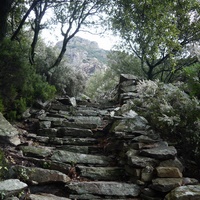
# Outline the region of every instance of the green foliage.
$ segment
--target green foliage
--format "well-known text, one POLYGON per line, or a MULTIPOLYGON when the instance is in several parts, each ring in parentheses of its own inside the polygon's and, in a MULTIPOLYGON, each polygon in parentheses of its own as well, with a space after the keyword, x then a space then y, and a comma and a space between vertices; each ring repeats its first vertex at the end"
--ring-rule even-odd
POLYGON ((184 68, 184 70, 187 80, 188 87, 191 94, 199 98, 200 100, 200 63, 196 63, 198 64, 195 64, 191 66, 184 68))
POLYGON ((118 82, 119 76, 116 76, 113 72, 113 71, 108 69, 104 72, 97 72, 92 76, 91 76, 87 82, 85 91, 86 95, 93 99, 98 100, 99 100, 105 97, 109 97, 109 92, 110 94, 112 89, 113 90, 118 82))
POLYGON ((108 55, 108 65, 109 67, 113 72, 115 74, 118 76, 120 76, 120 74, 133 74, 140 77, 144 77, 145 75, 141 68, 141 61, 136 57, 123 51, 124 52, 116 51, 111 51, 108 55))
POLYGON ((26 41, 24 39, 24 43, 11 42, 10 40, 6 40, 0 44, 0 51, 0 96, 4 98, 2 98, 2 103, 4 107, 4 112, 7 118, 13 120, 20 117, 21 114, 25 111, 27 106, 31 106, 36 99, 40 99, 44 101, 50 98, 52 98, 56 91, 54 86, 50 86, 48 83, 43 80, 42 76, 38 75, 33 67, 28 62, 28 54, 27 56, 28 49, 26 45, 26 41))
POLYGON ((70 96, 76 96, 81 92, 84 90, 85 84, 85 79, 86 81, 85 75, 83 72, 74 70, 74 69, 69 66, 65 63, 63 63, 57 67, 53 70, 52 69, 51 83, 57 87, 55 88, 59 91, 58 92, 62 94, 62 93, 66 94, 70 96))
POLYGON ((141 81, 137 86, 138 98, 134 98, 135 110, 136 110, 147 119, 153 128, 161 133, 162 137, 166 137, 169 141, 176 142, 179 148, 181 148, 184 155, 189 156, 198 161, 200 157, 200 151, 199 147, 200 137, 200 102, 196 98, 192 98, 184 92, 177 86, 170 84, 166 84, 156 81, 141 81))
POLYGON ((110 20, 112 29, 119 33, 123 40, 124 49, 128 50, 138 57, 142 63, 145 63, 149 67, 144 71, 147 77, 152 80, 156 78, 158 74, 166 74, 170 77, 188 63, 188 58, 195 57, 195 56, 187 50, 187 54, 183 51, 187 49, 188 45, 199 41, 200 35, 199 31, 200 23, 199 13, 200 9, 200 5, 198 0, 186 0, 182 1, 176 0, 173 1, 169 0, 165 1, 159 0, 150 1, 144 0, 139 1, 137 0, 118 0, 113 2, 113 8, 111 13, 110 11, 110 20), (180 66, 176 64, 181 58, 185 58, 185 62, 180 66))

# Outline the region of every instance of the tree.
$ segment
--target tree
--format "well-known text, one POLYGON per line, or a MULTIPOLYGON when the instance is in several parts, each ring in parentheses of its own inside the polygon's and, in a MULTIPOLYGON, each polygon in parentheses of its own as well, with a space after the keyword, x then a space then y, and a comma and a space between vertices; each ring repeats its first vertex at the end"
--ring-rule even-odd
POLYGON ((1 43, 6 35, 7 31, 7 25, 8 27, 7 20, 8 16, 12 6, 12 2, 13 4, 14 0, 9 0, 3 1, 5 0, 0 0, 0 41, 1 43))
POLYGON ((14 119, 25 111, 26 106, 31 106, 35 101, 37 99, 44 101, 54 96, 56 90, 54 86, 50 86, 43 78, 41 75, 37 74, 35 68, 29 64, 28 59, 28 44, 26 40, 19 44, 17 41, 10 41, 9 39, 5 39, 0 45, 0 105, 1 108, 3 104, 6 117, 14 119))
POLYGON ((154 79, 159 75, 161 79, 165 79, 165 81, 170 81, 175 73, 181 69, 187 62, 187 66, 198 61, 195 56, 191 54, 185 49, 190 45, 196 42, 200 39, 200 6, 198 0, 153 0, 143 0, 139 1, 135 0, 118 0, 113 2, 113 8, 110 14, 110 18, 112 29, 119 33, 124 40, 124 45, 140 59, 141 66, 148 79, 154 79), (190 62, 188 62, 188 58, 190 58, 190 62), (145 65, 149 67, 145 69, 145 65))
POLYGON ((134 55, 127 53, 124 50, 123 52, 119 51, 111 51, 108 55, 108 65, 110 69, 111 70, 113 71, 115 75, 119 77, 121 73, 122 74, 129 74, 127 73, 133 74, 140 77, 143 77, 143 73, 140 66, 140 62, 139 58, 134 55))
POLYGON ((15 40, 19 34, 28 18, 30 18, 30 14, 33 10, 36 16, 32 20, 31 27, 34 33, 33 39, 31 45, 30 61, 33 65, 34 61, 36 44, 37 44, 39 34, 42 29, 46 27, 47 24, 41 23, 47 13, 46 10, 50 9, 53 14, 52 20, 57 24, 60 24, 61 28, 61 33, 63 37, 63 44, 59 55, 52 66, 53 68, 59 65, 61 61, 66 50, 66 47, 68 43, 76 34, 82 26, 87 26, 94 23, 94 20, 90 17, 99 14, 102 12, 107 1, 105 0, 91 0, 93 1, 85 0, 78 0, 74 1, 68 0, 35 0, 33 1, 27 1, 26 3, 29 7, 23 15, 23 16, 12 36, 10 39, 15 40))
POLYGON ((106 6, 106 1, 104 0, 80 0, 72 1, 70 0, 70 1, 54 6, 54 13, 56 17, 56 22, 60 23, 61 25, 61 31, 63 38, 63 44, 60 53, 53 66, 52 67, 58 66, 62 59, 66 51, 66 47, 68 43, 76 34, 80 29, 83 26, 87 26, 95 21, 91 19, 91 16, 97 15, 101 13, 104 9, 105 4, 106 6))

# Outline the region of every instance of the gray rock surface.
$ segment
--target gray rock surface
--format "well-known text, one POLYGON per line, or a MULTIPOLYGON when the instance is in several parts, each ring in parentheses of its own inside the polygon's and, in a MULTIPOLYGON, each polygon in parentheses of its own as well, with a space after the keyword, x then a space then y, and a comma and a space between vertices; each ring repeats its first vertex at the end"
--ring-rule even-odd
POLYGON ((29 196, 30 200, 71 200, 69 198, 61 197, 50 194, 32 194, 29 196))
POLYGON ((66 187, 72 190, 76 193, 81 194, 96 194, 100 195, 119 196, 128 196, 135 197, 139 195, 140 191, 140 187, 134 184, 123 183, 115 182, 104 182, 100 181, 98 182, 77 182, 71 183, 68 185, 66 185, 66 187))
POLYGON ((55 151, 51 157, 51 160, 56 161, 67 163, 85 164, 91 164, 96 165, 105 166, 109 165, 109 162, 111 162, 111 159, 105 156, 98 156, 85 154, 75 153, 67 151, 63 151, 62 150, 58 151, 55 151))
POLYGON ((176 147, 170 146, 168 147, 164 146, 160 146, 155 148, 150 149, 146 149, 142 150, 141 151, 140 155, 142 156, 146 156, 158 159, 164 160, 171 159, 175 158, 175 157, 177 153, 176 149, 174 148, 176 147))
POLYGON ((183 179, 181 178, 157 178, 153 180, 152 179, 152 184, 151 188, 158 191, 163 192, 168 192, 172 190, 177 187, 181 186, 183 181, 183 179))
POLYGON ((18 179, 9 179, 7 180, 1 181, 0 184, 0 193, 5 197, 3 198, 14 195, 17 195, 29 186, 26 183, 22 182, 18 179))
POLYGON ((65 183, 70 182, 71 179, 65 174, 55 170, 51 170, 39 168, 33 167, 15 166, 14 165, 13 169, 18 177, 20 177, 20 179, 25 181, 27 182, 31 182, 35 184, 49 183, 56 182, 61 182, 65 183))
POLYGON ((184 186, 178 187, 173 190, 168 194, 167 195, 164 200, 199 200, 200 198, 200 185, 187 185, 189 186, 184 186))
POLYGON ((14 145, 19 145, 21 143, 19 137, 19 133, 16 128, 15 128, 6 120, 2 114, 1 112, 0 115, 0 143, 8 143, 14 145))
POLYGON ((114 181, 122 179, 125 174, 123 168, 115 167, 90 167, 80 166, 78 167, 81 171, 81 177, 84 177, 89 178, 93 180, 101 180, 114 181))

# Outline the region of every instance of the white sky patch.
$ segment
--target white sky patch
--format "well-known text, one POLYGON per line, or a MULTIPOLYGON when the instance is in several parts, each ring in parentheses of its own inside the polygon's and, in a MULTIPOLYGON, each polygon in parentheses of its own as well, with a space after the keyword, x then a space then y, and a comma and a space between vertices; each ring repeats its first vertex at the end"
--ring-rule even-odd
MULTIPOLYGON (((86 32, 81 32, 81 31, 76 34, 76 36, 77 36, 88 40, 97 42, 100 48, 107 50, 111 50, 117 43, 118 38, 113 35, 109 34, 102 36, 94 34, 93 34, 86 32)), ((53 28, 50 30, 43 30, 42 33, 42 37, 45 41, 47 43, 51 45, 55 45, 58 41, 62 41, 63 39, 64 38, 60 35, 60 31, 58 27, 54 30, 53 28)))
MULTIPOLYGON (((90 28, 84 27, 83 30, 85 31, 81 31, 81 28, 79 31, 75 36, 77 36, 88 40, 97 42, 100 48, 107 50, 111 50, 117 43, 118 40, 119 42, 119 37, 113 35, 111 31, 109 31, 99 34, 96 33, 104 31, 103 30, 103 29, 100 25, 98 28, 90 28)), ((63 36, 61 34, 60 25, 51 25, 49 29, 43 29, 42 32, 42 37, 47 44, 54 46, 58 41, 62 41, 63 40, 63 36)), ((48 21, 51 20, 52 16, 52 12, 49 8, 49 10, 47 10, 46 14, 43 20, 43 23, 48 21)), ((93 16, 92 19, 95 19, 95 16, 93 16)))

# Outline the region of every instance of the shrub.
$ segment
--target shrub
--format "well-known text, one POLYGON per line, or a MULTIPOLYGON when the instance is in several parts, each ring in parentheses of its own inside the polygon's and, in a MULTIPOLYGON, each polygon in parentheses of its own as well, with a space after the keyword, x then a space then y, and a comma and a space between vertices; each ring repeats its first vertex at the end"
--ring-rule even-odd
POLYGON ((49 85, 40 75, 36 73, 36 69, 28 63, 28 55, 25 53, 29 51, 28 50, 27 45, 22 43, 20 45, 16 42, 12 42, 9 40, 4 40, 0 45, 0 96, 3 97, 0 102, 0 111, 4 111, 5 116, 9 119, 14 120, 21 117, 19 116, 25 111, 27 106, 31 106, 36 99, 40 99, 44 101, 54 96, 56 90, 54 86, 49 85))
POLYGON ((165 84, 157 81, 153 82, 153 81, 146 80, 144 81, 140 81, 137 86, 138 98, 134 100, 134 106, 137 111, 148 120, 151 125, 155 130, 159 131, 163 138, 164 136, 171 141, 176 142, 179 147, 183 150, 185 155, 193 157, 197 160, 199 160, 200 156, 199 141, 200 143, 200 103, 198 99, 194 97, 191 97, 183 91, 177 86, 170 84, 165 84))

